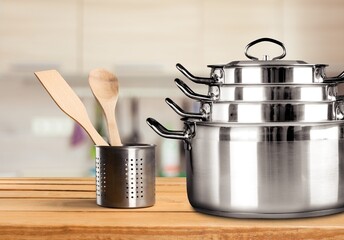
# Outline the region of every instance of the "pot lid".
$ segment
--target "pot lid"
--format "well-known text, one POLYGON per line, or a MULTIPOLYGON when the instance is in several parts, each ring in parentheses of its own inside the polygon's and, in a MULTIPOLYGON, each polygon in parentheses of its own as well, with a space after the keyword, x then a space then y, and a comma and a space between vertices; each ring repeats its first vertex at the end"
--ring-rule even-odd
POLYGON ((260 38, 248 44, 245 49, 245 56, 252 60, 248 60, 238 61, 233 61, 227 64, 212 65, 208 65, 208 67, 213 67, 211 68, 218 67, 230 68, 235 67, 246 67, 255 66, 253 67, 265 66, 288 67, 288 66, 292 67, 299 66, 328 66, 324 64, 310 64, 304 61, 300 60, 280 60, 283 59, 286 55, 286 49, 283 43, 277 40, 270 38, 260 38), (268 55, 263 55, 263 59, 259 60, 258 58, 253 56, 248 53, 249 48, 261 42, 271 42, 278 45, 282 48, 282 54, 271 59, 270 59, 268 55))

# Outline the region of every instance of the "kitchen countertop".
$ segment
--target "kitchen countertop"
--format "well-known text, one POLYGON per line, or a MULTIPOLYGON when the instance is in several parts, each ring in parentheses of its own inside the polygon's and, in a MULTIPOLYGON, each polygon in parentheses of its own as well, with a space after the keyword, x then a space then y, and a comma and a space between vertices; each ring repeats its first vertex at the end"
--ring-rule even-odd
POLYGON ((211 216, 195 212, 190 205, 187 199, 185 178, 157 178, 156 187, 156 203, 154 207, 138 209, 113 209, 100 207, 95 204, 95 186, 93 178, 0 178, 0 239, 40 239, 45 238, 50 240, 59 239, 171 239, 232 239, 236 240, 243 239, 275 240, 302 239, 344 239, 344 213, 335 215, 315 218, 286 220, 253 220, 235 219, 211 216))

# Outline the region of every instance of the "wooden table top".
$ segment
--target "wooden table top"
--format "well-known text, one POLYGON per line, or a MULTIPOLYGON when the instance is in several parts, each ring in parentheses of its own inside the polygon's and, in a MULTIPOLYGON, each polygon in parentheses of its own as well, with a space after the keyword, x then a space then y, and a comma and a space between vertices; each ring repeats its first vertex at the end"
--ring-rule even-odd
POLYGON ((335 215, 315 218, 286 220, 250 220, 226 218, 206 215, 194 211, 187 200, 185 178, 157 178, 156 187, 156 203, 154 207, 138 209, 111 209, 97 206, 95 200, 95 188, 94 179, 90 178, 0 178, 0 239, 87 239, 197 239, 232 239, 236 240, 251 239, 265 240, 312 239, 344 239, 344 213, 335 215))

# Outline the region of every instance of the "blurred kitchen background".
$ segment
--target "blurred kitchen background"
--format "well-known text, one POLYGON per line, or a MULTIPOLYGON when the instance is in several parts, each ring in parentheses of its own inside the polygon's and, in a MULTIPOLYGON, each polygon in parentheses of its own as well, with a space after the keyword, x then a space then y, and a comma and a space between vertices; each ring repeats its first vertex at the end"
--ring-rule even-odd
MULTIPOLYGON (((0 176, 92 176, 94 172, 94 151, 92 143, 83 131, 58 108, 34 76, 33 71, 57 69, 82 99, 93 122, 101 132, 106 133, 102 114, 88 86, 88 72, 94 68, 101 67, 113 72, 118 76, 120 83, 120 96, 116 111, 120 134, 124 143, 136 141, 156 144, 157 174, 161 176, 184 176, 183 146, 181 142, 163 139, 153 132, 144 120, 152 116, 171 129, 182 129, 182 124, 177 114, 165 104, 164 99, 170 97, 186 110, 194 112, 198 105, 179 92, 173 81, 177 77, 185 79, 175 67, 175 63, 181 63, 195 75, 208 77, 209 71, 206 65, 245 59, 244 50, 246 44, 260 37, 272 37, 284 42, 287 49, 286 59, 292 60, 299 59, 312 63, 328 63, 327 76, 335 76, 344 70, 344 0, 168 0, 164 1, 138 0, 0 0, 0 150, 0 176)), ((252 54, 258 56, 279 54, 280 48, 263 43, 252 49, 252 54)), ((206 88, 186 81, 197 92, 206 94, 206 88)))

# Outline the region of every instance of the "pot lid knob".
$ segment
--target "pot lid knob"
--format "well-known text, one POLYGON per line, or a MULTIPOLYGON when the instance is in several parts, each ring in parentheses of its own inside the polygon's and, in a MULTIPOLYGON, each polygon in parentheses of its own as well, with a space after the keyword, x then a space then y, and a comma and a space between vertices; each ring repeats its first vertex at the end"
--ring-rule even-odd
MULTIPOLYGON (((282 54, 278 56, 273 58, 272 60, 275 60, 284 58, 286 55, 286 49, 283 43, 277 40, 270 38, 261 38, 259 39, 258 39, 249 43, 245 48, 245 56, 250 59, 253 60, 259 60, 258 58, 248 54, 248 52, 249 48, 257 44, 257 43, 264 42, 270 42, 274 43, 278 45, 282 48, 283 52, 282 54)), ((268 60, 268 57, 265 57, 266 55, 264 56, 264 60, 268 60)))

